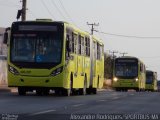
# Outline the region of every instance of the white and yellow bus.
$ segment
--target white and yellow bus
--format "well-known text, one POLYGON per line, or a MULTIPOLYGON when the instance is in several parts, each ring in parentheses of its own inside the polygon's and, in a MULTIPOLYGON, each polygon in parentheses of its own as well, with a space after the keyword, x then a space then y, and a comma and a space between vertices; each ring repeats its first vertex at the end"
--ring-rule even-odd
POLYGON ((27 91, 31 91, 36 90, 37 95, 48 94, 50 90, 54 90, 56 94, 60 94, 68 96, 72 94, 89 94, 93 93, 96 94, 97 88, 101 88, 103 84, 104 77, 104 61, 103 44, 102 40, 90 35, 90 34, 79 29, 73 25, 66 22, 59 22, 48 20, 35 20, 37 21, 14 22, 13 23, 10 30, 5 33, 5 42, 8 41, 8 87, 18 87, 19 95, 25 95, 27 91))

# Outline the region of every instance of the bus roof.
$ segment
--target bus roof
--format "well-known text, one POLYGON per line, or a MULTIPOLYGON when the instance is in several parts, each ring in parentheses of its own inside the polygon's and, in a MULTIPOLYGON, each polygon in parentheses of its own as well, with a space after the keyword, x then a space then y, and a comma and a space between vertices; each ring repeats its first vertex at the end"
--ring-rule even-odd
POLYGON ((102 45, 103 45, 103 41, 99 38, 94 35, 92 35, 93 40, 95 40, 102 45))
POLYGON ((140 59, 134 56, 122 56, 115 59, 120 59, 124 58, 128 59, 126 58, 130 58, 133 59, 131 58, 136 59, 139 61, 144 64, 140 59))
MULTIPOLYGON (((54 21, 50 19, 35 19, 37 20, 32 20, 24 21, 22 22, 25 23, 33 22, 38 23, 39 22, 40 23, 44 23, 42 22, 46 23, 44 22, 49 23, 61 23, 67 26, 71 27, 76 31, 81 33, 85 35, 92 36, 93 40, 95 40, 102 45, 103 45, 103 41, 99 38, 95 36, 90 34, 90 33, 87 32, 82 30, 83 29, 78 28, 77 26, 65 21, 54 21)), ((12 22, 15 23, 21 23, 22 21, 16 21, 17 22, 12 22)))

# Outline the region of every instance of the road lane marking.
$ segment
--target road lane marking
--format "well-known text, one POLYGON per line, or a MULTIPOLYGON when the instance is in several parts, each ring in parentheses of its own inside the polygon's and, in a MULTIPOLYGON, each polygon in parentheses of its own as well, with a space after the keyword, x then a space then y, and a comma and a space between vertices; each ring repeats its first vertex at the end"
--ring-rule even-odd
POLYGON ((73 105, 73 107, 78 107, 83 105, 85 104, 75 104, 77 105, 73 105))
POLYGON ((47 113, 57 111, 55 110, 45 110, 47 111, 43 111, 31 114, 30 116, 38 115, 47 113))
POLYGON ((104 99, 100 100, 99 101, 99 102, 103 102, 107 100, 102 100, 104 99))

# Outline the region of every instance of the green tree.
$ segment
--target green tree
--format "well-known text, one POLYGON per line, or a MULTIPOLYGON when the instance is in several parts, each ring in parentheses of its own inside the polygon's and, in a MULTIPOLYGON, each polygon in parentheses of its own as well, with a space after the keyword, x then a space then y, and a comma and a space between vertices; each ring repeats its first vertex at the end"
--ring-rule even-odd
POLYGON ((113 74, 113 61, 112 56, 106 53, 104 55, 104 78, 107 79, 111 79, 113 74))

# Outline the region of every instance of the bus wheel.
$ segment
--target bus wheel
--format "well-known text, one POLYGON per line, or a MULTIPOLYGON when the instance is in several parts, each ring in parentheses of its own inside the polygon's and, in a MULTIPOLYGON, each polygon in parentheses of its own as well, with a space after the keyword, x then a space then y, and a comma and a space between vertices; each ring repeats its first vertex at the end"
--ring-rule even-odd
POLYGON ((21 95, 26 95, 26 91, 25 88, 21 87, 18 87, 18 94, 21 95))
POLYGON ((91 94, 92 92, 92 88, 86 88, 86 94, 91 94))
POLYGON ((49 95, 49 89, 45 88, 43 91, 44 96, 45 95, 49 95))
POLYGON ((118 92, 122 90, 119 88, 114 89, 118 92))
POLYGON ((66 96, 70 96, 71 94, 71 89, 63 89, 62 91, 62 95, 66 96))
POLYGON ((56 89, 54 91, 56 96, 60 95, 62 90, 56 89))
POLYGON ((43 90, 41 89, 37 89, 36 92, 37 95, 39 96, 43 95, 43 90))
POLYGON ((136 92, 140 92, 141 90, 142 89, 138 88, 137 87, 136 92))
POLYGON ((97 94, 97 88, 92 88, 92 92, 93 94, 97 94))

